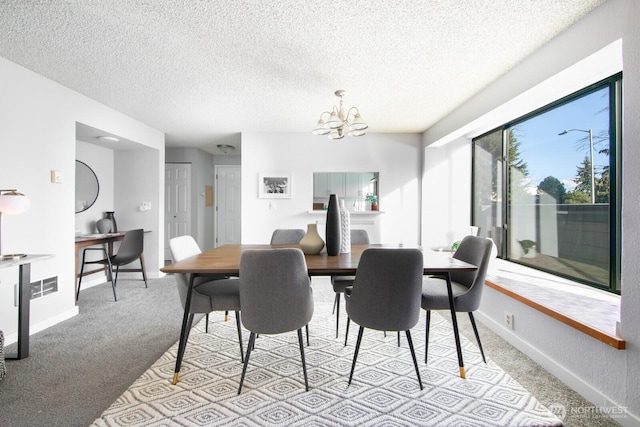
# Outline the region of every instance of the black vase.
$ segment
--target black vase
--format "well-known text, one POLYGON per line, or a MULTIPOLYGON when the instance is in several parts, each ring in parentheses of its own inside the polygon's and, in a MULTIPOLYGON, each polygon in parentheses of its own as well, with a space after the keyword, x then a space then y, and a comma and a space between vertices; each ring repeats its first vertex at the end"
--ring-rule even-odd
POLYGON ((115 212, 113 211, 109 211, 105 212, 105 218, 111 220, 112 225, 111 227, 111 231, 112 233, 116 233, 118 232, 117 225, 114 215, 115 212))
POLYGON ((328 256, 336 256, 340 254, 341 238, 341 222, 340 213, 337 196, 331 193, 329 201, 326 220, 326 225, 325 236, 327 252, 328 256))

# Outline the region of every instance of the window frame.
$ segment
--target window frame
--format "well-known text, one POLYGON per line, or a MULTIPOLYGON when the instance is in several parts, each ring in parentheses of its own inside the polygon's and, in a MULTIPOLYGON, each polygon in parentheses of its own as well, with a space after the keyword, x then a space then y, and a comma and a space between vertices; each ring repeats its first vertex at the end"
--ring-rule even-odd
POLYGON ((502 200, 501 207, 501 224, 495 224, 501 231, 501 247, 498 248, 499 258, 581 283, 617 294, 621 293, 621 239, 622 219, 621 214, 622 146, 622 71, 579 90, 490 130, 472 139, 471 160, 471 220, 473 225, 477 225, 475 216, 476 204, 475 190, 476 170, 476 141, 500 131, 502 138, 501 169, 502 190, 500 195, 502 200), (525 264, 513 259, 508 258, 510 237, 508 224, 510 204, 509 158, 508 133, 510 129, 525 121, 561 106, 572 102, 588 94, 601 90, 606 87, 609 89, 609 166, 610 170, 609 219, 609 286, 604 286, 554 271, 525 264))

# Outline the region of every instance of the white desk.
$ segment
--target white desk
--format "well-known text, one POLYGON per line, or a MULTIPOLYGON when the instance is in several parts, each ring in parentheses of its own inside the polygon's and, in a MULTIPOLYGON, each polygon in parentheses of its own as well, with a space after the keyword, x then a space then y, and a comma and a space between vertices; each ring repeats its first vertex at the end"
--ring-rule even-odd
POLYGON ((36 255, 28 254, 22 257, 0 260, 0 268, 19 267, 18 300, 18 319, 17 342, 17 354, 5 354, 5 359, 22 359, 28 357, 29 353, 29 329, 30 307, 30 301, 31 293, 29 288, 30 284, 30 270, 32 262, 53 258, 53 255, 36 255))

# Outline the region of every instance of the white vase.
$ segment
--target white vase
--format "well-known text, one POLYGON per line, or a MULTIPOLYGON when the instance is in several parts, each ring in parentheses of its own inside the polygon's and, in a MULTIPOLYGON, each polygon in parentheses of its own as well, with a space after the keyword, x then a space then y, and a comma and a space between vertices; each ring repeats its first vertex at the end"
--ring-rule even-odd
POLYGON ((325 244, 324 242, 318 233, 317 228, 317 224, 308 224, 306 233, 299 243, 302 251, 306 254, 318 254, 323 249, 325 244))
POLYGON ((350 213, 345 206, 344 200, 340 200, 340 206, 341 228, 341 242, 340 253, 350 253, 351 249, 350 230, 350 213))

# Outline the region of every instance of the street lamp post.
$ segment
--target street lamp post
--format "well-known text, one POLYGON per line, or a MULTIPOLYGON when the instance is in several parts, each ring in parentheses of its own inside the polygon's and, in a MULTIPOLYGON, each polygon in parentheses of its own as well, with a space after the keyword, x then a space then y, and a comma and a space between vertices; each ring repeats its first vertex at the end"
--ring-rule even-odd
POLYGON ((567 129, 557 135, 564 135, 572 131, 575 131, 588 133, 589 137, 590 161, 590 173, 591 199, 591 203, 595 205, 596 199, 595 179, 594 168, 594 155, 593 150, 594 152, 593 142, 592 129, 587 130, 577 129, 567 129))

